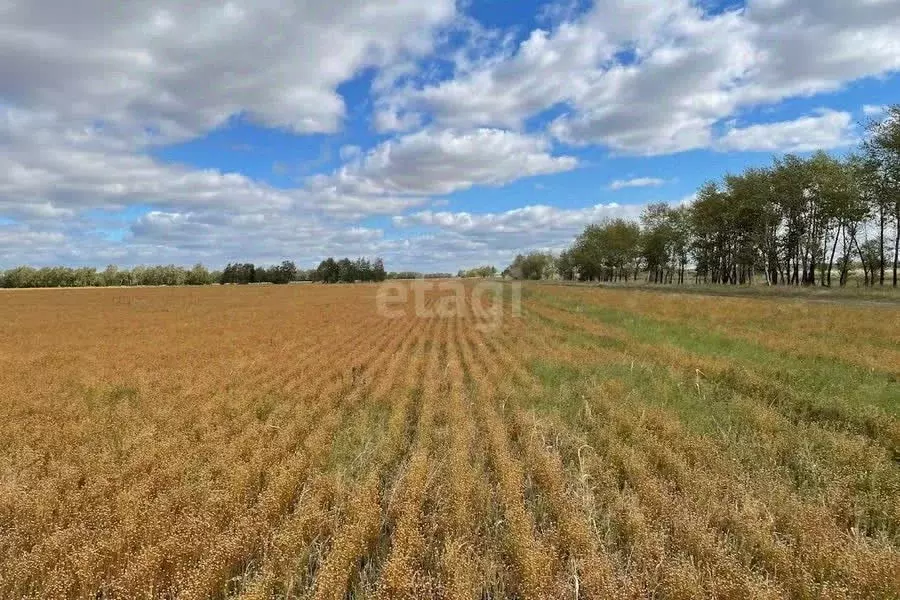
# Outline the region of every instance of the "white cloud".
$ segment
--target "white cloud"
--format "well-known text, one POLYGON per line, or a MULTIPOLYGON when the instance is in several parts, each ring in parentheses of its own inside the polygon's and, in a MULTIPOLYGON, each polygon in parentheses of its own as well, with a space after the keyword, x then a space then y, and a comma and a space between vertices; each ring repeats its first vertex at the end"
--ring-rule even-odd
POLYGON ((887 106, 883 105, 871 105, 867 104, 863 106, 863 114, 869 117, 877 117, 882 115, 887 111, 887 106))
POLYGON ((239 242, 247 256, 280 255, 327 247, 327 239, 354 241, 345 224, 328 220, 329 212, 359 216, 381 212, 393 213, 426 203, 423 198, 382 199, 373 207, 369 198, 312 193, 303 189, 280 189, 239 174, 168 164, 150 156, 149 147, 202 135, 236 115, 266 126, 283 128, 297 133, 335 132, 347 113, 337 87, 368 67, 389 68, 431 51, 434 31, 455 19, 454 0, 423 3, 411 0, 338 0, 325 3, 266 0, 255 3, 202 1, 185 4, 171 0, 137 0, 112 6, 99 0, 76 3, 40 0, 30 2, 0 2, 0 146, 0 224, 9 246, 0 259, 4 266, 20 262, 61 262, 116 259, 129 262, 208 258, 216 264, 239 242), (133 222, 121 211, 137 205, 156 209, 133 222), (128 232, 124 241, 108 237, 109 228, 128 232))
POLYGON ((21 225, 12 226, 8 225, 0 225, 0 256, 21 252, 34 252, 46 248, 57 248, 65 242, 65 237, 61 232, 43 231, 36 231, 21 225))
POLYGON ((401 228, 426 228, 429 233, 408 238, 409 245, 422 256, 444 261, 445 269, 455 265, 493 263, 501 267, 510 263, 515 254, 528 250, 537 250, 558 252, 571 245, 574 238, 588 224, 616 218, 638 218, 643 205, 622 205, 611 203, 569 209, 546 205, 532 205, 502 212, 486 213, 420 211, 406 216, 393 217, 394 226, 401 228))
POLYGON ((5 101, 14 105, 44 108, 85 123, 103 120, 105 129, 144 139, 146 130, 155 131, 161 141, 193 136, 219 125, 238 112, 264 125, 287 128, 299 132, 333 132, 339 128, 346 109, 336 87, 367 66, 380 66, 431 50, 433 28, 449 22, 455 16, 454 0, 392 0, 309 2, 268 0, 252 3, 200 0, 186 5, 175 0, 136 0, 117 4, 113 10, 107 1, 34 0, 0 4, 0 77, 5 101))
POLYGON ((639 214, 642 207, 637 205, 620 205, 612 203, 596 205, 577 209, 567 209, 545 205, 533 205, 498 213, 488 213, 474 214, 466 212, 442 212, 422 211, 406 216, 395 216, 393 220, 398 227, 406 227, 415 225, 437 227, 458 233, 528 235, 540 237, 549 234, 554 235, 559 232, 577 232, 590 223, 599 222, 607 218, 635 217, 639 214))
POLYGON ((121 240, 113 239, 91 230, 88 223, 66 224, 37 223, 27 224, 0 224, 0 268, 20 264, 57 264, 101 266, 110 263, 124 265, 172 263, 188 265, 200 261, 212 267, 222 266, 229 261, 248 261, 272 264, 291 257, 306 269, 328 255, 377 255, 386 250, 383 230, 342 224, 306 216, 280 213, 236 214, 216 210, 188 212, 153 211, 143 215, 126 227, 121 240))
MULTIPOLYGON (((478 185, 499 186, 524 177, 562 172, 574 169, 578 163, 574 157, 552 155, 549 141, 544 138, 495 129, 478 129, 466 131, 425 129, 419 132, 385 142, 363 155, 359 156, 332 174, 313 176, 306 181, 311 194, 331 198, 337 203, 342 198, 356 198, 361 203, 369 202, 373 208, 386 199, 414 198, 412 202, 421 203, 422 197, 448 194, 478 185)), ((397 211, 401 206, 392 206, 390 210, 397 211)))
POLYGON ((726 151, 806 152, 821 149, 826 150, 853 145, 858 142, 850 113, 827 110, 823 110, 816 116, 808 116, 789 121, 753 125, 741 128, 732 127, 716 141, 716 149, 726 151))
POLYGON ((433 202, 431 198, 478 185, 500 185, 524 176, 561 172, 576 167, 576 159, 552 155, 548 139, 498 130, 424 131, 384 143, 365 153, 344 150, 350 162, 334 173, 310 178, 302 188, 278 189, 242 175, 198 170, 162 163, 146 155, 128 151, 125 141, 105 137, 97 128, 68 128, 56 115, 0 108, 0 140, 9 151, 0 156, 0 215, 20 222, 16 229, 5 228, 9 251, 1 257, 5 267, 20 262, 136 262, 205 260, 217 265, 227 260, 276 260, 279 256, 316 257, 326 251, 349 254, 392 250, 380 230, 355 229, 342 221, 376 214, 396 215, 433 202), (155 209, 130 223, 117 216, 123 209, 138 204, 151 204, 155 209), (79 218, 87 210, 104 210, 112 226, 79 218), (97 228, 123 228, 127 234, 122 241, 110 241, 97 228), (366 230, 368 238, 356 234, 366 230))
POLYGON ((363 154, 357 146, 343 147, 340 153, 350 161, 332 174, 308 177, 303 188, 277 189, 239 174, 196 170, 159 162, 144 154, 126 151, 123 142, 109 139, 97 128, 71 129, 52 115, 0 107, 0 140, 9 150, 0 157, 0 205, 16 216, 62 216, 54 212, 101 208, 118 208, 137 203, 186 208, 215 208, 245 212, 274 209, 287 210, 297 207, 355 218, 371 214, 394 214, 428 202, 428 196, 443 195, 478 185, 500 186, 518 178, 567 171, 578 166, 573 157, 552 155, 548 139, 495 129, 422 131, 386 142, 363 154))
MULTIPOLYGON (((324 3, 277 0, 179 3, 174 0, 138 0, 112 5, 101 0, 0 2, 0 267, 22 262, 105 263, 277 260, 286 255, 302 261, 326 254, 381 254, 403 267, 503 261, 521 248, 561 248, 587 221, 637 213, 640 207, 605 205, 576 209, 536 206, 481 214, 435 209, 453 203, 446 196, 478 186, 501 186, 521 178, 571 171, 579 161, 554 147, 552 139, 575 145, 604 145, 619 154, 651 155, 694 149, 779 152, 838 147, 852 142, 856 134, 846 112, 826 111, 779 123, 727 125, 751 108, 836 89, 861 77, 886 75, 900 68, 900 1, 749 0, 743 9, 711 14, 691 0, 597 0, 583 12, 581 3, 560 0, 540 16, 543 27, 519 39, 512 31, 493 31, 457 14, 455 0, 334 0, 324 3), (365 149, 358 134, 333 141, 343 165, 286 190, 243 175, 166 163, 150 154, 158 145, 200 136, 236 117, 299 134, 338 132, 350 114, 337 88, 371 66, 373 99, 361 105, 378 129, 407 132, 365 149), (370 215, 391 216, 406 238, 355 223, 370 215), (549 114, 555 117, 544 135, 531 133, 549 114), (453 76, 447 80, 438 64, 453 64, 453 76), (452 45, 461 37, 469 41, 461 48, 452 45)), ((650 176, 612 181, 611 189, 666 183, 650 176)), ((334 158, 328 153, 304 166, 312 174, 334 158)), ((862 112, 875 117, 878 107, 865 106, 862 112)), ((251 143, 233 149, 260 149, 251 143)))
POLYGON ((360 155, 362 150, 359 146, 355 145, 346 145, 341 147, 339 151, 339 155, 342 160, 349 160, 354 158, 360 155))
MULTIPOLYGON (((532 206, 499 213, 477 214, 423 211, 394 219, 399 228, 427 228, 427 233, 409 232, 402 236, 389 239, 382 229, 343 225, 325 220, 275 213, 247 215, 210 210, 188 212, 154 211, 142 216, 128 228, 124 243, 69 230, 47 231, 34 226, 0 226, 0 255, 5 259, 26 255, 30 264, 81 264, 102 265, 110 262, 126 266, 162 262, 189 264, 200 261, 212 266, 220 266, 229 261, 251 261, 259 263, 274 263, 288 256, 304 267, 313 266, 325 256, 384 256, 388 268, 394 270, 414 269, 455 272, 461 265, 490 263, 502 268, 519 252, 532 249, 558 251, 568 246, 574 237, 588 223, 616 217, 636 217, 642 207, 609 204, 575 209, 563 209, 547 206, 532 206)), ((8 265, 21 263, 13 259, 8 265)))
POLYGON ((317 257, 341 252, 347 244, 365 247, 383 239, 383 230, 354 226, 347 227, 303 215, 278 213, 235 214, 218 211, 174 212, 153 211, 142 216, 129 227, 129 243, 139 247, 166 247, 170 251, 225 257, 229 260, 257 260, 261 262, 273 262, 285 257, 285 248, 291 248, 291 257, 317 257), (246 231, 266 231, 265 236, 247 235, 246 231))
POLYGON ((609 185, 609 189, 614 190, 619 190, 627 188, 654 187, 659 187, 664 185, 668 182, 664 179, 649 177, 642 177, 625 180, 620 179, 615 180, 609 185))
POLYGON ((122 142, 106 138, 98 128, 70 128, 53 114, 0 108, 0 140, 6 149, 0 156, 0 205, 6 215, 18 218, 56 218, 93 208, 122 208, 131 204, 148 203, 162 206, 213 207, 225 210, 250 211, 265 209, 288 209, 295 203, 291 195, 237 174, 225 174, 212 170, 192 170, 185 167, 160 163, 146 155, 127 151, 122 142))
POLYGON ((551 133, 570 144, 602 144, 619 153, 653 155, 714 146, 713 125, 738 113, 739 109, 837 89, 849 81, 900 69, 900 3, 887 1, 845 2, 834 0, 750 0, 744 9, 711 14, 689 0, 655 1, 598 0, 587 14, 548 31, 536 30, 513 51, 504 51, 482 61, 482 65, 441 83, 400 87, 381 101, 384 108, 402 118, 412 114, 431 114, 438 122, 460 127, 476 125, 521 127, 527 118, 559 104, 572 109, 552 124, 551 133))

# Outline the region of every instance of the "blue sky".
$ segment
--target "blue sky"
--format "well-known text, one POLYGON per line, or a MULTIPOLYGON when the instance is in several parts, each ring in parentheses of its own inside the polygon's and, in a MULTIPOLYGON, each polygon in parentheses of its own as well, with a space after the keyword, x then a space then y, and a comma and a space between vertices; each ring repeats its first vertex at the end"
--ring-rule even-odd
POLYGON ((449 270, 489 263, 503 267, 518 251, 562 249, 588 222, 617 217, 635 218, 648 202, 687 202, 702 183, 787 152, 851 152, 863 131, 860 124, 900 97, 900 0, 750 0, 746 3, 636 0, 557 1, 341 0, 303 8, 287 0, 196 2, 188 9, 173 0, 134 0, 111 12, 102 0, 85 1, 75 8, 60 0, 30 0, 0 5, 0 144, 0 265, 195 263, 219 267, 229 261, 275 262, 288 257, 309 268, 326 256, 383 256, 389 269, 449 270))

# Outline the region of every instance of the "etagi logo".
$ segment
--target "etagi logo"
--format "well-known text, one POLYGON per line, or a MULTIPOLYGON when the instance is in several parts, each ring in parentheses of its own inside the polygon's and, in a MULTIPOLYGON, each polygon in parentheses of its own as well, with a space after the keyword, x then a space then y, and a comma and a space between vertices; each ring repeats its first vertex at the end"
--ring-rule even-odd
POLYGON ((492 329, 498 327, 505 317, 520 318, 522 314, 521 303, 521 282, 481 281, 468 285, 460 281, 429 282, 421 278, 411 282, 387 282, 380 284, 376 295, 377 315, 392 319, 409 317, 411 312, 416 318, 464 318, 470 316, 476 318, 478 329, 492 329), (434 301, 430 304, 426 301, 430 295, 434 301), (413 301, 410 307, 410 295, 413 301))

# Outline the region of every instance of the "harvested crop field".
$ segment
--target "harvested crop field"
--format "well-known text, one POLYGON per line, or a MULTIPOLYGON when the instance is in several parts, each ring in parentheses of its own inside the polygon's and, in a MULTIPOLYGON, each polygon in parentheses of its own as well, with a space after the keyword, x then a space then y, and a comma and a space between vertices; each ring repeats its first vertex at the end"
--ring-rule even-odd
POLYGON ((503 286, 504 305, 469 282, 459 304, 450 303, 453 291, 408 292, 405 302, 380 311, 376 285, 34 290, 0 293, 0 597, 7 598, 704 598, 899 598, 900 584, 900 309, 897 304, 865 306, 539 285, 523 287, 519 315, 512 286, 503 286))

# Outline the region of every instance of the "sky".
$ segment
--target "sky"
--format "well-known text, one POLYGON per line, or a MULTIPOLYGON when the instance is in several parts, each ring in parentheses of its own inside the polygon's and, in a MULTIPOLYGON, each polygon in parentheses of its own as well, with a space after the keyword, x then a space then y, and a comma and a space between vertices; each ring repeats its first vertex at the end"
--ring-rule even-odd
POLYGON ((328 256, 381 256, 389 270, 451 271, 490 263, 502 268, 520 251, 563 249, 587 223, 618 217, 635 218, 648 202, 687 203, 700 184, 790 152, 848 152, 859 142, 864 123, 900 97, 900 0, 549 0, 195 0, 189 3, 173 0, 0 0, 0 265, 205 264, 215 269, 233 261, 269 264, 290 258, 306 269, 328 256))

